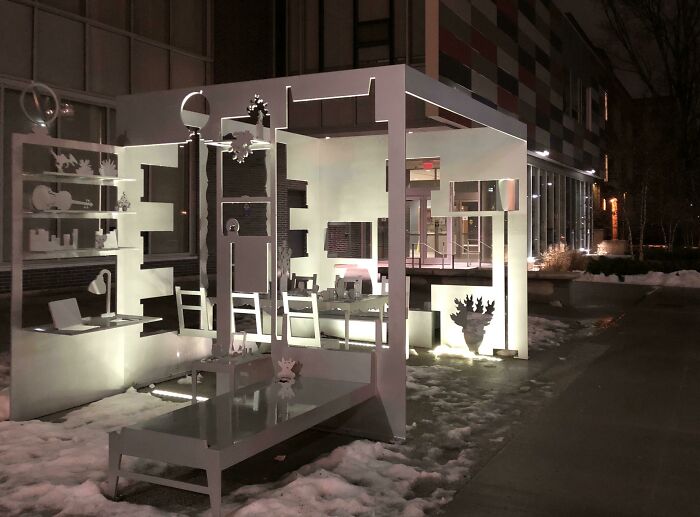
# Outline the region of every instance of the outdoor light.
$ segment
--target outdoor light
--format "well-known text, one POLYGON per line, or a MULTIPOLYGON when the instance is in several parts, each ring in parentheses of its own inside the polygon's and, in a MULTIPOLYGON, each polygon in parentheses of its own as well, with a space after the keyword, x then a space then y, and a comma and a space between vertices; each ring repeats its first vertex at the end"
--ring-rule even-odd
POLYGON ((547 182, 547 186, 553 186, 553 183, 551 182, 547 182))
POLYGON ((90 293, 99 295, 106 294, 106 312, 100 316, 103 318, 111 318, 115 317, 115 313, 111 312, 111 272, 106 269, 102 269, 95 278, 89 285, 88 290, 90 293), (108 276, 105 284, 104 275, 108 276))
POLYGON ((548 150, 538 150, 540 151, 535 151, 536 154, 542 157, 546 157, 550 154, 548 150))
POLYGON ((327 140, 331 138, 330 136, 326 136, 325 139, 327 140))
POLYGON ((592 169, 584 171, 589 174, 594 174, 596 173, 595 169, 592 169))

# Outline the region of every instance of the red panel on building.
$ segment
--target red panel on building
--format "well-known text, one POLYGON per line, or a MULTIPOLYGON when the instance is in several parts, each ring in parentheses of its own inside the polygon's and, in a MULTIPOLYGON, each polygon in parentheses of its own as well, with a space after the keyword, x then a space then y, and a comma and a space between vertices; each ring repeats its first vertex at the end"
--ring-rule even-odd
POLYGON ((504 108, 513 113, 518 113, 518 99, 513 95, 509 92, 499 86, 497 96, 497 102, 499 106, 504 108))
POLYGON ((466 43, 459 39, 452 33, 446 29, 441 27, 439 33, 439 47, 441 51, 457 60, 464 65, 471 66, 471 48, 466 43))
POLYGON ((534 91, 536 87, 536 81, 535 76, 522 66, 519 66, 519 72, 518 77, 521 82, 534 91))
POLYGON ((487 58, 495 64, 497 61, 497 46, 472 26, 471 36, 472 48, 487 58))

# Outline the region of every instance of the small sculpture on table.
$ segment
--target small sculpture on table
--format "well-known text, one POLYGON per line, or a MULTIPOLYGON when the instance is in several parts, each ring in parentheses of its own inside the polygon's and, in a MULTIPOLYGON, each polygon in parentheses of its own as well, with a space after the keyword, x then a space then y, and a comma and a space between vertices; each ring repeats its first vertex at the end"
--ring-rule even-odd
POLYGON ((277 373, 277 377, 279 382, 294 382, 296 375, 293 370, 294 366, 296 365, 296 361, 292 359, 287 359, 283 358, 277 362, 280 369, 277 373))
POLYGON ((104 234, 102 229, 95 232, 95 249, 109 249, 118 248, 118 244, 117 231, 116 229, 104 234))

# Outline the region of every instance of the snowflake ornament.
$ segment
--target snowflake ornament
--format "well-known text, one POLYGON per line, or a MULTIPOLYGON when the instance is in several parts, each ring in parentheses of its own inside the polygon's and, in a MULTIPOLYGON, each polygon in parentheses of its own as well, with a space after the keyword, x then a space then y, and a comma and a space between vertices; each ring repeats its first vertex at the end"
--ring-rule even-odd
POLYGON ((269 116, 268 103, 264 101, 259 94, 255 94, 253 98, 250 101, 250 103, 247 109, 249 115, 257 122, 259 119, 259 114, 261 113, 263 117, 269 116))
POLYGON ((253 152, 250 148, 254 136, 248 131, 244 131, 242 132, 233 132, 233 140, 228 151, 232 153, 234 158, 239 164, 244 162, 244 160, 253 152))

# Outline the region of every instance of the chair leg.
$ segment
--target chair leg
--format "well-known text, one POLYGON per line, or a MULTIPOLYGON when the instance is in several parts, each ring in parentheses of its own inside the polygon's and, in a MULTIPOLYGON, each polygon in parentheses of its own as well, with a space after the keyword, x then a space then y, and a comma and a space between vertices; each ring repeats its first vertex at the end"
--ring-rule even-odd
POLYGON ((117 497, 118 473, 120 468, 122 456, 120 438, 117 432, 113 432, 109 434, 109 461, 107 487, 107 496, 113 499, 117 497))
POLYGON ((210 468, 206 469, 211 511, 212 517, 219 517, 221 513, 221 470, 217 467, 215 468, 210 468))

